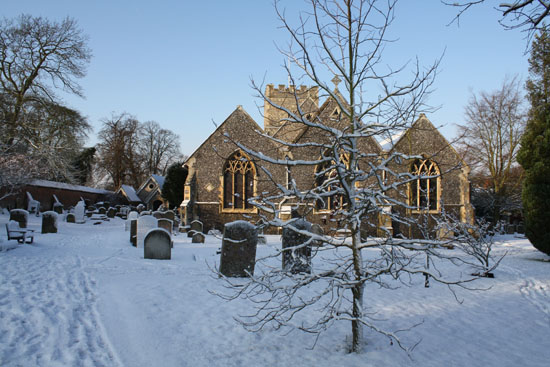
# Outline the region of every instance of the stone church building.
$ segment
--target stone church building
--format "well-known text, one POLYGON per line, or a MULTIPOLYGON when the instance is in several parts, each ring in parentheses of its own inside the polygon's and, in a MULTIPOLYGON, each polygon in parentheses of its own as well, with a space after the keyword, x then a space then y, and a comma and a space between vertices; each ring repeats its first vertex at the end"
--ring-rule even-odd
MULTIPOLYGON (((275 165, 267 159, 260 160, 249 156, 237 146, 236 142, 263 154, 281 160, 287 159, 295 161, 315 159, 321 155, 319 149, 303 143, 328 141, 324 132, 320 129, 284 120, 288 114, 266 102, 264 106, 264 128, 260 127, 242 107, 238 106, 190 156, 185 163, 188 173, 181 210, 185 224, 197 219, 203 222, 205 231, 212 229, 222 230, 225 223, 242 219, 255 223, 261 220, 261 212, 247 200, 258 195, 276 195, 279 191, 276 185, 307 190, 321 183, 328 176, 320 174, 324 167, 275 165), (291 147, 279 142, 292 142, 291 147)), ((411 127, 392 140, 378 141, 371 137, 358 138, 358 149, 372 157, 386 157, 393 152, 423 157, 419 159, 404 161, 389 167, 396 172, 409 172, 414 175, 433 176, 414 180, 403 186, 405 192, 394 193, 406 201, 407 206, 389 206, 385 209, 410 217, 420 216, 431 217, 436 216, 444 210, 453 214, 464 222, 473 222, 473 211, 470 200, 469 168, 454 149, 423 113, 411 127)), ((341 129, 347 123, 342 117, 340 109, 345 100, 339 93, 336 80, 334 93, 340 104, 333 98, 328 98, 320 105, 317 87, 292 87, 267 85, 264 95, 274 103, 296 113, 298 99, 301 116, 322 121, 326 125, 341 129)), ((344 204, 338 197, 334 197, 299 206, 293 197, 280 198, 276 204, 280 219, 287 220, 293 215, 305 216, 310 222, 320 225, 326 233, 336 233, 338 224, 333 215, 334 210, 344 204)), ((381 212, 377 218, 370 218, 366 231, 373 235, 398 234, 408 237, 422 236, 415 228, 392 221, 381 212)), ((269 228, 270 233, 276 233, 279 228, 269 228)))

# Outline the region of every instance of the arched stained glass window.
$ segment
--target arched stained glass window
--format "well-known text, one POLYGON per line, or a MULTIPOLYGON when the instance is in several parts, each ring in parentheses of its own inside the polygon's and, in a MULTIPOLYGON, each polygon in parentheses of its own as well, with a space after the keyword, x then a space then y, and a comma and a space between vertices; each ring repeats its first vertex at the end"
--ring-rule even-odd
POLYGON ((435 211, 439 210, 440 177, 440 172, 436 163, 428 159, 417 159, 410 165, 410 173, 418 177, 411 182, 409 195, 410 203, 416 210, 424 210, 435 211))
POLYGON ((229 157, 224 166, 223 171, 223 209, 232 210, 252 210, 255 208, 247 201, 254 196, 254 189, 256 172, 253 164, 243 152, 238 151, 229 157))
MULTIPOLYGON (((336 193, 340 187, 340 184, 337 178, 337 172, 335 167, 331 168, 335 163, 324 163, 316 168, 316 187, 325 187, 320 194, 324 196, 317 200, 315 206, 317 211, 329 211, 333 212, 342 209, 346 204, 346 200, 342 194, 336 193)), ((349 156, 345 154, 340 154, 340 161, 349 167, 349 156)))

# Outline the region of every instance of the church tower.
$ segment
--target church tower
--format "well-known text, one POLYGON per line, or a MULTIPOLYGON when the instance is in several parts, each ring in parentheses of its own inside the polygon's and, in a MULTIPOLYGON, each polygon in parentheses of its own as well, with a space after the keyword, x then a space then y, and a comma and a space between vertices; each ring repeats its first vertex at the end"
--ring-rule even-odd
MULTIPOLYGON (((297 104, 298 104, 304 116, 311 114, 317 111, 319 106, 318 87, 307 87, 302 85, 297 88, 292 85, 288 87, 279 84, 277 88, 272 84, 267 84, 265 92, 265 97, 275 104, 283 107, 294 113, 298 113, 297 104)), ((285 123, 282 120, 289 116, 286 112, 273 106, 266 100, 264 103, 264 129, 268 135, 273 135, 285 123)))

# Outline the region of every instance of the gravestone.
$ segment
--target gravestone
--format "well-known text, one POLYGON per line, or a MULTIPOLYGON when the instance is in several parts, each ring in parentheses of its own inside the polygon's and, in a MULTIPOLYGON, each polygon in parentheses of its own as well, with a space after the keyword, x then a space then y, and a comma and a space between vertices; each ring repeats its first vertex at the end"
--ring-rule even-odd
POLYGON ((140 213, 145 210, 145 205, 141 204, 139 204, 136 208, 137 212, 140 213))
POLYGON ((192 238, 192 243, 203 243, 205 242, 205 238, 204 234, 200 233, 195 233, 192 238))
POLYGON ((130 241, 134 247, 137 247, 137 219, 131 219, 130 222, 130 241))
POLYGON ((53 211, 59 214, 63 214, 63 204, 62 204, 59 202, 55 202, 53 205, 53 211))
POLYGON ((42 226, 41 233, 45 234, 48 233, 57 233, 58 225, 58 213, 57 213, 53 211, 47 211, 42 214, 42 226))
POLYGON ((66 221, 69 223, 74 223, 76 222, 76 218, 74 213, 68 213, 66 217, 66 221))
POLYGON ((141 217, 142 216, 147 215, 151 215, 151 211, 144 211, 146 210, 142 211, 139 213, 141 217))
POLYGON ((75 221, 77 223, 84 223, 85 221, 84 217, 85 213, 85 204, 83 201, 79 201, 75 207, 74 209, 75 221))
POLYGON ((129 231, 130 230, 131 220, 134 220, 138 218, 138 214, 136 211, 132 211, 127 215, 127 219, 125 223, 125 231, 129 231))
POLYGON ((172 234, 172 230, 173 224, 171 220, 163 218, 159 218, 161 219, 158 219, 158 227, 166 230, 171 234, 172 234))
POLYGON ((165 230, 161 228, 156 228, 148 231, 144 239, 144 258, 146 259, 171 260, 171 237, 169 233, 165 230))
POLYGON ((155 218, 160 219, 164 217, 162 212, 158 211, 154 211, 150 214, 153 215, 155 218))
POLYGON ((202 233, 203 231, 203 226, 202 222, 198 220, 195 220, 191 222, 189 231, 187 232, 188 237, 194 237, 192 236, 196 233, 202 233))
POLYGON ((116 213, 116 208, 110 207, 107 211, 106 213, 108 218, 114 218, 116 213))
POLYGON ((20 228, 27 228, 28 219, 29 213, 27 210, 21 209, 12 209, 10 212, 10 216, 9 220, 14 220, 18 222, 20 228))
MULTIPOLYGON (((324 234, 324 231, 322 227, 320 225, 316 224, 312 224, 311 228, 311 232, 314 234, 321 236, 325 235, 324 234)), ((323 242, 319 240, 317 240, 312 242, 312 246, 322 246, 323 244, 323 242)))
POLYGON ((106 214, 106 210, 105 207, 100 207, 98 210, 98 214, 104 215, 106 214))
POLYGON ((168 210, 164 212, 163 213, 164 218, 171 220, 173 222, 175 221, 176 215, 175 217, 175 212, 171 210, 168 210))
POLYGON ((149 230, 153 229, 158 227, 158 220, 150 215, 145 215, 139 217, 137 221, 137 248, 143 248, 144 244, 144 239, 149 230))
MULTIPOLYGON (((302 245, 310 239, 311 237, 297 232, 288 226, 283 227, 282 240, 282 247, 283 251, 282 258, 282 267, 283 271, 287 271, 294 274, 301 273, 311 273, 311 243, 299 248, 293 248, 302 245)), ((288 224, 299 230, 311 232, 311 223, 310 223, 303 219, 299 219, 288 224)))
POLYGON ((254 273, 255 260, 257 243, 257 229, 252 223, 240 220, 225 224, 220 257, 220 265, 219 272, 225 276, 230 277, 246 277, 250 274, 254 273))

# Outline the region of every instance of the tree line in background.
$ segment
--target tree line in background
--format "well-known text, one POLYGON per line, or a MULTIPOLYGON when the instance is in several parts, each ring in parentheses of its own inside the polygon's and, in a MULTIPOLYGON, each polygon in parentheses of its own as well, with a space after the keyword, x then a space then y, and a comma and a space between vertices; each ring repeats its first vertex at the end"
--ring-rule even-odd
POLYGON ((153 121, 141 123, 126 113, 105 120, 97 147, 84 147, 85 142, 92 129, 86 117, 79 112, 65 105, 56 92, 60 90, 83 97, 83 91, 77 80, 85 76, 92 54, 88 46, 88 38, 78 26, 74 19, 66 18, 59 22, 28 15, 22 15, 17 18, 0 20, 0 126, 0 187, 4 188, 3 195, 8 195, 21 185, 38 178, 85 185, 101 185, 115 190, 123 182, 137 187, 148 174, 164 174, 171 163, 182 159, 177 135, 153 121))

